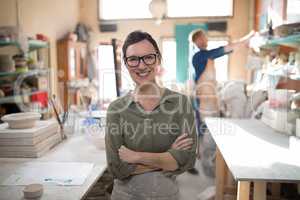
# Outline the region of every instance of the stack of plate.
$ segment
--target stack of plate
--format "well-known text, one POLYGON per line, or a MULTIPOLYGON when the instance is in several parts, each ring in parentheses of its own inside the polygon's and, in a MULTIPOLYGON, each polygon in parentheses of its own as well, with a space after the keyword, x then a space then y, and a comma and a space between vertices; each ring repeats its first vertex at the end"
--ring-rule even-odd
POLYGON ((35 125, 31 128, 19 129, 11 129, 7 123, 0 124, 0 157, 25 157, 34 158, 39 157, 45 153, 61 141, 61 135, 60 137, 59 127, 56 121, 52 120, 45 121, 36 121, 35 125))

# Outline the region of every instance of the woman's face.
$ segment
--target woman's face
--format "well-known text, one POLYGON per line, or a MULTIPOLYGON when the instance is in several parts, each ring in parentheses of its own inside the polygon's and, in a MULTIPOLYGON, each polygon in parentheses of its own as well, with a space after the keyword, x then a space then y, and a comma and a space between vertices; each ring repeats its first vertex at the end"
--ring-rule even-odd
POLYGON ((154 47, 153 46, 148 40, 143 40, 139 42, 131 45, 127 47, 125 61, 126 65, 131 77, 136 84, 140 85, 144 83, 155 82, 155 79, 157 66, 160 62, 154 47))

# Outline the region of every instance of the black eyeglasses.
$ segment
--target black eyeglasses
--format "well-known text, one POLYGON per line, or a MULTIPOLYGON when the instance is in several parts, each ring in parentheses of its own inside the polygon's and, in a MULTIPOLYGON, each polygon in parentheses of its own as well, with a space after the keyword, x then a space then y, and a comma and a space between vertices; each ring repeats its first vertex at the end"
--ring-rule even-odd
POLYGON ((156 54, 152 53, 154 54, 149 54, 142 56, 130 56, 125 58, 125 63, 130 67, 138 67, 140 63, 140 60, 142 60, 145 65, 152 65, 156 62, 157 54, 156 54))

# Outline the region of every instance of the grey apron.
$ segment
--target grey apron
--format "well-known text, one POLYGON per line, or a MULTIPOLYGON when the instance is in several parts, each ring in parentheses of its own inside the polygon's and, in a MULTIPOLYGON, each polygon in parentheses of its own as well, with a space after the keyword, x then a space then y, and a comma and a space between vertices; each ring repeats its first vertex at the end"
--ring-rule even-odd
POLYGON ((123 180, 114 179, 114 186, 111 198, 111 200, 179 200, 179 189, 175 177, 171 178, 166 176, 161 172, 151 172, 133 176, 127 180, 123 180))

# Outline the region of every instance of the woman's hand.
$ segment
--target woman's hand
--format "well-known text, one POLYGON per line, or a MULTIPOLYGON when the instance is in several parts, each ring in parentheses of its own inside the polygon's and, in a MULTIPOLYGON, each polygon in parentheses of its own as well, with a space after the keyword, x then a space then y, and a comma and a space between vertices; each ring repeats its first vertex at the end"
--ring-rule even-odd
POLYGON ((121 146, 119 150, 119 155, 120 159, 128 163, 132 163, 133 164, 138 163, 139 159, 140 159, 139 152, 134 152, 136 151, 131 150, 124 146, 121 146))
POLYGON ((188 138, 188 134, 184 133, 185 134, 180 135, 175 141, 172 145, 171 148, 173 149, 182 150, 186 150, 191 149, 191 148, 193 144, 193 140, 192 138, 188 138))

